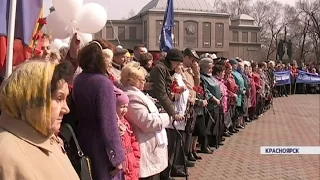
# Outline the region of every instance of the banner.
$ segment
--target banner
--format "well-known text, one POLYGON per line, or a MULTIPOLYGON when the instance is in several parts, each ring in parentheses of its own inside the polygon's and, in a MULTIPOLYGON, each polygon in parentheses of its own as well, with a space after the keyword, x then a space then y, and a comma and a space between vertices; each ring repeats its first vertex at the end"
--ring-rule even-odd
POLYGON ((173 34, 174 20, 174 13, 173 0, 167 0, 167 4, 166 11, 164 16, 163 25, 161 30, 160 43, 160 51, 164 51, 166 52, 173 48, 174 47, 172 35, 173 34))
POLYGON ((280 86, 288 84, 291 84, 291 76, 290 71, 281 71, 279 72, 274 72, 276 82, 276 86, 280 86))
POLYGON ((320 76, 315 74, 309 73, 302 71, 299 70, 298 75, 296 79, 296 83, 311 84, 320 84, 320 76))

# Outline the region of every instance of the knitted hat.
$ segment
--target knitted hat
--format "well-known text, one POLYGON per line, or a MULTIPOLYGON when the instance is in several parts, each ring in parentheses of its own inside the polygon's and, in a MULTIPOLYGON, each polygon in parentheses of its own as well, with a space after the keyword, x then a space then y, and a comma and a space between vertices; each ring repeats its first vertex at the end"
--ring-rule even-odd
POLYGON ((184 60, 182 52, 178 49, 174 48, 175 49, 170 49, 167 53, 167 55, 165 59, 168 61, 174 61, 183 62, 183 58, 184 60))
POLYGON ((129 99, 128 97, 121 89, 114 87, 114 90, 116 98, 116 106, 120 106, 124 104, 128 104, 129 103, 129 99))

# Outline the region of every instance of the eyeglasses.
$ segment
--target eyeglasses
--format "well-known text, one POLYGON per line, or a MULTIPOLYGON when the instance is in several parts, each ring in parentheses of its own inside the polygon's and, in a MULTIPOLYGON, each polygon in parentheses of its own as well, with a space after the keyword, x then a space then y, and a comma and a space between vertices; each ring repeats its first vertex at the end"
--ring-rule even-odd
POLYGON ((143 82, 146 82, 146 79, 144 79, 140 78, 139 80, 143 82))

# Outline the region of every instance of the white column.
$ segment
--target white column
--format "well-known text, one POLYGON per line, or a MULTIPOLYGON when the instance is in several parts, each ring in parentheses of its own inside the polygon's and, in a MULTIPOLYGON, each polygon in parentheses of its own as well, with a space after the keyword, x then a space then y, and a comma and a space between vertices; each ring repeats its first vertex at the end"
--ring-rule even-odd
POLYGON ((16 6, 17 0, 11 0, 10 6, 9 17, 8 29, 7 42, 7 46, 6 63, 6 71, 5 78, 7 78, 11 75, 12 71, 13 61, 13 48, 14 38, 15 28, 16 10, 16 6))

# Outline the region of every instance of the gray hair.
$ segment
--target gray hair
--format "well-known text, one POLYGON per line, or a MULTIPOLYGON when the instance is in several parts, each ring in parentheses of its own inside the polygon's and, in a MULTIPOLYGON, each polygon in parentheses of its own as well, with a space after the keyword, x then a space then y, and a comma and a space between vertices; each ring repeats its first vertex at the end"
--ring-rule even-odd
POLYGON ((202 58, 199 62, 199 66, 201 71, 206 70, 207 69, 209 64, 212 63, 213 65, 213 60, 210 58, 202 58))

